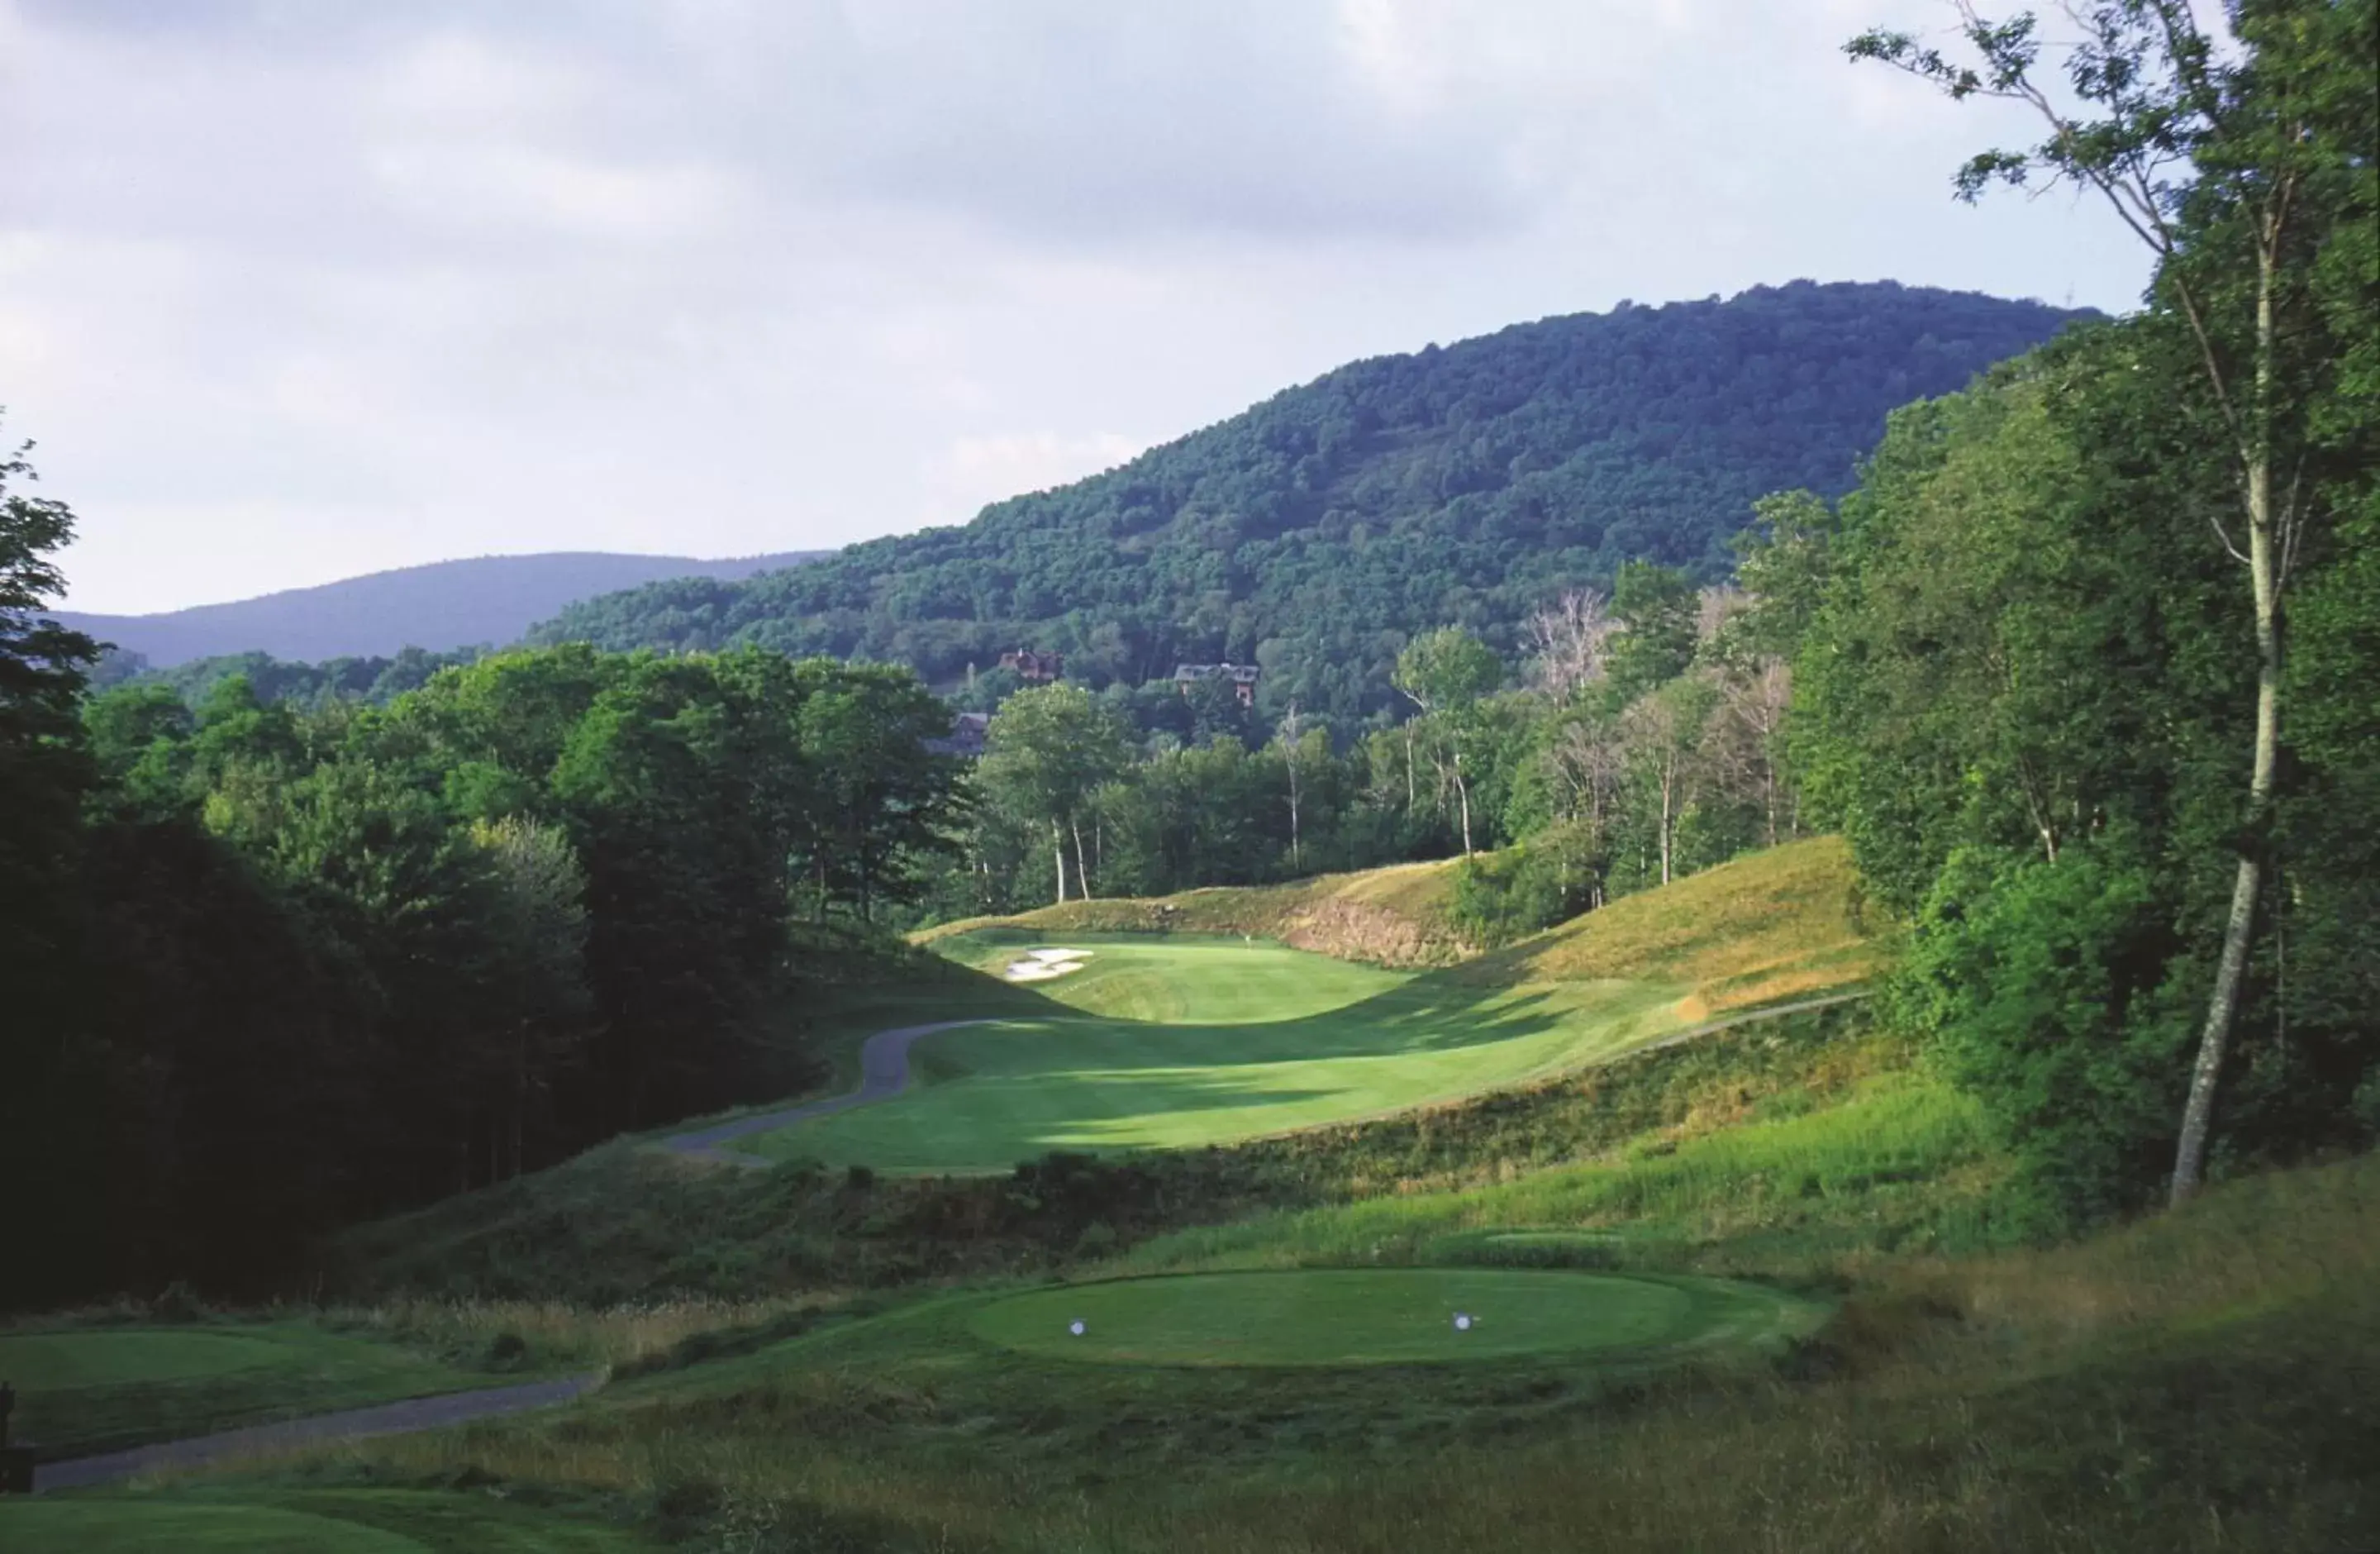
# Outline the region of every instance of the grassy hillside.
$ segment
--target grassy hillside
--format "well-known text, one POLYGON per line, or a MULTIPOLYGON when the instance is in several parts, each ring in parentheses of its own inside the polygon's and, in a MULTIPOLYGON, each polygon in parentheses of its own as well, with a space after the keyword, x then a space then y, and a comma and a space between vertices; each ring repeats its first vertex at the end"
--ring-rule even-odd
POLYGON ((1075 904, 1002 921, 953 925, 929 937, 941 953, 995 975, 1038 948, 1084 951, 1084 969, 1033 986, 1045 999, 1087 1016, 1005 1020, 931 1036, 917 1051, 928 1086, 893 1099, 759 1135, 746 1146, 759 1155, 902 1172, 995 1170, 1050 1150, 1174 1148, 1227 1143, 1449 1101, 1608 1060, 1729 1011, 1838 989, 1868 971, 1846 849, 1823 838, 1774 850, 1620 904, 1500 953, 1421 975, 1367 972, 1252 937, 1310 933, 1318 921, 1341 930, 1330 941, 1356 952, 1421 942, 1439 916, 1452 867, 1428 864, 1266 889, 1207 890, 1159 901, 1075 904))
POLYGON ((1794 844, 1628 902, 1493 956, 1416 975, 1188 933, 1129 936, 1031 932, 1044 922, 1283 924, 1283 894, 1397 901, 1403 911, 1428 910, 1443 865, 1269 890, 1197 892, 1165 903, 1101 903, 929 931, 945 980, 847 990, 832 1017, 817 1016, 811 1037, 839 1060, 833 1091, 856 1083, 858 1039, 872 1029, 996 1013, 1012 1023, 930 1037, 912 1051, 924 1091, 779 1135, 771 1148, 797 1164, 770 1174, 705 1168, 622 1140, 557 1168, 342 1236, 330 1264, 340 1288, 613 1300, 686 1293, 722 1296, 1043 1266, 1140 1240, 1172 1226, 1343 1201, 1405 1185, 1453 1186, 1606 1153, 1645 1133, 1705 1131, 1747 1118, 1763 1096, 1833 1105, 1855 1078, 1906 1068, 1906 1048, 1877 1049, 1846 1010, 1788 1017, 1628 1060, 1630 1049, 1693 1028, 1689 1016, 1770 978, 1799 992, 1842 989, 1858 969, 1842 849, 1825 841, 1794 844), (1065 1142, 1111 1144, 1128 1127, 1148 1142, 1241 1142, 957 1181, 851 1176, 799 1166, 805 1156, 882 1169, 910 1158, 1000 1172, 1065 1142), (1052 940, 1096 952, 1077 977, 1023 988, 967 971, 1052 940), (1738 951, 1695 937, 1703 915, 1733 902, 1749 942, 1738 951), (1534 981, 1531 956, 1579 979, 1534 981))
POLYGON ((1881 952, 1861 910, 1860 886, 1848 847, 1840 838, 1827 835, 1754 853, 1661 889, 1624 898, 1485 959, 1464 971, 1466 979, 1562 983, 1625 978, 1680 984, 1691 989, 1678 1014, 1688 1022, 1766 1003, 1825 994, 1863 981, 1878 967, 1881 952))
MULTIPOLYGON (((387 1443, 338 1460, 370 1481, 494 1483, 516 1496, 606 1496, 650 1529, 707 1548, 759 1527, 793 1548, 913 1550, 1362 1554, 1421 1545, 1519 1550, 1760 1548, 2323 1550, 2359 1548, 2380 1502, 2380 1160, 2368 1159, 2227 1184, 2187 1208, 2067 1246, 1953 1257, 1876 1251, 1856 1265, 1831 1320, 1772 1360, 1756 1350, 1715 1351, 1648 1371, 1597 1354, 1448 1364, 1335 1366, 1139 1363, 1104 1349, 1075 1356, 1051 1319, 1144 1320, 1149 1302, 1119 1308, 1105 1284, 1017 1304, 1002 1289, 941 1295, 616 1384, 567 1419, 387 1443)), ((1229 1342, 1228 1289, 1184 1285, 1199 1325, 1229 1342)), ((1463 1283, 1452 1298, 1498 1308, 1493 1283, 1463 1283)), ((1407 1267, 1404 1248, 1388 1245, 1366 1267, 1407 1267)), ((1265 1332, 1304 1320, 1290 1305, 1265 1332)))
POLYGON ((1314 878, 1274 886, 1206 888, 1157 898, 1077 901, 1010 917, 966 919, 939 926, 916 935, 917 941, 939 946, 958 936, 1009 929, 1014 934, 1054 938, 1097 933, 1185 933, 1251 936, 1339 959, 1391 966, 1449 965, 1475 953, 1463 939, 1449 917, 1456 860, 1440 860, 1314 878))
POLYGON ((2075 315, 2035 303, 1886 285, 1794 284, 1703 301, 1547 319, 1440 348, 1356 362, 1087 480, 992 505, 969 524, 867 542, 816 564, 740 583, 685 581, 589 601, 540 628, 540 639, 699 649, 742 642, 905 662, 945 683, 1023 643, 1065 652, 1069 676, 1095 687, 1170 678, 1177 660, 1264 662, 1258 710, 1274 718, 1289 700, 1341 722, 1394 704, 1389 671, 1406 637, 1460 617, 1510 655, 1525 611, 1561 588, 1609 580, 1623 560, 1654 558, 1716 581, 1730 565, 1726 544, 1763 493, 1803 487, 1839 495, 1896 406, 1960 388, 1985 367, 2038 346, 2075 315))
MULTIPOLYGON (((2380 1506, 2380 1159, 2231 1182, 2186 1208, 2063 1247, 2022 1246, 1999 1209, 2007 1158, 1975 1110, 1857 1002, 1732 1027, 1450 1104, 1217 1148, 1034 1161, 1004 1176, 892 1179, 854 1172, 704 1170, 624 1141, 564 1168, 396 1220, 349 1244, 350 1274, 381 1288, 557 1296, 669 1319, 681 1340, 626 1350, 611 1385, 565 1414, 369 1444, 197 1487, 87 1499, 84 1517, 159 1516, 206 1504, 309 1512, 315 1494, 417 1496, 407 1516, 472 1515, 483 1487, 513 1516, 701 1548, 1360 1554, 1427 1545, 1520 1550, 1735 1548, 2316 1550, 2354 1547, 2380 1506), (737 1309, 685 1300, 692 1293, 767 1297, 737 1309)), ((1088 936, 1117 965, 1009 995, 1158 1015, 1143 1031, 1185 1033, 1253 1000, 1286 1015, 1235 1027, 1293 1029, 1341 997, 1580 997, 1621 973, 1658 975, 1675 1010, 1845 986, 1867 957, 1840 846, 1826 841, 1777 849, 1456 967, 1413 975, 1188 934, 1088 936), (1232 980, 1197 956, 1263 953, 1232 980)), ((995 962, 1041 936, 978 926, 937 942, 995 962)), ((73 1539, 0 1506, 0 1537, 73 1539)))

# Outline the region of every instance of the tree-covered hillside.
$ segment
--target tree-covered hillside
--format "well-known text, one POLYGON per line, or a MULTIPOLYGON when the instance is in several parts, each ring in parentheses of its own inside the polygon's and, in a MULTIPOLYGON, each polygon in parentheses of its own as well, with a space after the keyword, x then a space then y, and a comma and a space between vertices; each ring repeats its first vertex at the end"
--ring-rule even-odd
POLYGON ((1756 496, 1789 488, 1840 494, 1895 406, 1961 387, 1979 370, 2039 344, 2073 315, 2038 304, 1900 285, 1798 283, 1718 299, 1549 319, 1445 347, 1354 363, 1090 480, 990 506, 971 524, 863 543, 815 565, 738 582, 679 579, 578 603, 536 631, 534 640, 710 648, 739 643, 907 662, 945 684, 1021 643, 1066 652, 1069 676, 1095 686, 1169 676, 1179 658, 1261 662, 1263 706, 1300 705, 1346 721, 1393 704, 1389 674, 1408 636, 1454 621, 1509 652, 1525 613, 1566 586, 1608 586, 1621 561, 1650 557, 1717 580, 1756 496))

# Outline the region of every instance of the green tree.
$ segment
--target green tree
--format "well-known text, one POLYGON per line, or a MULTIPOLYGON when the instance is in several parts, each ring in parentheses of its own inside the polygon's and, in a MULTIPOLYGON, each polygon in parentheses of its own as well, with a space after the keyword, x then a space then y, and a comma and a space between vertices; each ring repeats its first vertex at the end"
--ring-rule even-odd
POLYGON ((1474 853, 1470 777, 1465 759, 1476 765, 1479 727, 1478 703, 1503 680, 1503 665, 1493 650, 1463 626, 1445 626, 1415 637, 1398 656, 1393 684, 1416 708, 1438 738, 1433 747, 1446 753, 1446 768, 1459 800, 1461 848, 1466 856, 1474 853))
POLYGON ((963 817, 958 761, 931 752, 928 743, 948 733, 950 710, 904 667, 847 665, 819 658, 795 666, 801 697, 794 728, 808 779, 801 813, 821 914, 828 900, 847 901, 863 921, 871 920, 879 902, 912 903, 922 889, 915 867, 923 858, 953 851, 952 832, 963 817))
POLYGON ((2206 504, 2215 540, 2244 567, 2254 627, 2255 712, 2252 766, 2240 820, 2233 889, 2177 1147, 2170 1196, 2178 1203, 2196 1192, 2269 864, 2282 732, 2285 599, 2295 566, 2328 515, 2303 472, 2323 452, 2318 415, 2345 354, 2319 289, 2324 246, 2345 226, 2380 219, 2370 188, 2374 55, 2380 44, 2371 0, 2269 0, 2238 6, 2231 18, 2242 48, 2233 55, 2198 26, 2187 0, 2113 0, 2071 18, 2083 28, 2062 69, 2074 109, 2061 105, 2039 77, 2043 45, 2030 12, 1995 23, 1960 0, 1967 59, 1953 59, 1904 33, 1873 30, 1847 45, 1852 57, 1884 61, 1936 84, 1956 101, 1983 95, 2030 106, 2048 128, 2035 147, 1979 152, 1958 173, 1957 192, 1970 200, 1995 183, 2021 186, 2040 174, 2095 190, 2157 259, 2150 301, 2187 335, 2194 360, 2192 402, 2229 461, 2229 492, 2206 504))
POLYGON ((1056 900, 1065 902, 1066 843, 1071 836, 1079 894, 1087 898, 1092 893, 1081 828, 1095 792, 1126 769, 1130 755, 1123 730, 1090 693, 1074 685, 1060 683, 1021 690, 1003 703, 988 726, 986 752, 977 775, 990 802, 1016 822, 1048 825, 1056 870, 1056 900))
POLYGON ((68 904, 77 808, 91 777, 77 706, 86 666, 96 657, 98 645, 40 613, 65 583, 49 556, 71 541, 74 517, 63 502, 30 495, 21 488, 38 478, 27 457, 30 443, 11 455, 0 454, 0 984, 22 989, 47 981, 69 948, 65 934, 74 916, 68 904))
POLYGON ((1693 581, 1683 570, 1640 561, 1621 567, 1612 594, 1611 614, 1619 628, 1609 643, 1607 681, 1621 705, 1682 674, 1694 660, 1696 644, 1697 594, 1693 581))

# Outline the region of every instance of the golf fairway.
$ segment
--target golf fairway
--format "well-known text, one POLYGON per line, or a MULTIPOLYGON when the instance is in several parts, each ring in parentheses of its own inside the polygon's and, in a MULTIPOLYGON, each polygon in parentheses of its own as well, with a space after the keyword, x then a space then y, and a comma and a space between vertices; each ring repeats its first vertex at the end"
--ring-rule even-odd
MULTIPOLYGON (((1069 939, 1090 952, 1084 969, 1036 989, 1082 1014, 1001 1021, 933 1034, 913 1053, 911 1088, 894 1099, 795 1123, 738 1145, 759 1155, 908 1172, 996 1172, 1048 1151, 1193 1147, 1378 1115, 1509 1086, 1618 1054, 1680 1027, 1677 987, 1615 981, 1495 987, 1442 976, 1417 976, 1355 966, 1261 941, 1170 939, 1130 942, 1069 939)), ((1023 945, 975 945, 987 964, 1017 959, 1023 945)))

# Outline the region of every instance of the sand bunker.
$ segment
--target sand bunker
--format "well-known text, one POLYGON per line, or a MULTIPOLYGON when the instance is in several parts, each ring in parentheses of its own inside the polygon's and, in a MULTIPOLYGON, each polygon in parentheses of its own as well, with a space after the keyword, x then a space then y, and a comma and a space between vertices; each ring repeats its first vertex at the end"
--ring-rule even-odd
POLYGON ((1081 969, 1091 953, 1084 950, 1059 948, 1048 948, 1026 951, 1026 958, 1010 964, 1005 970, 1005 978, 1016 983, 1052 979, 1081 969))

